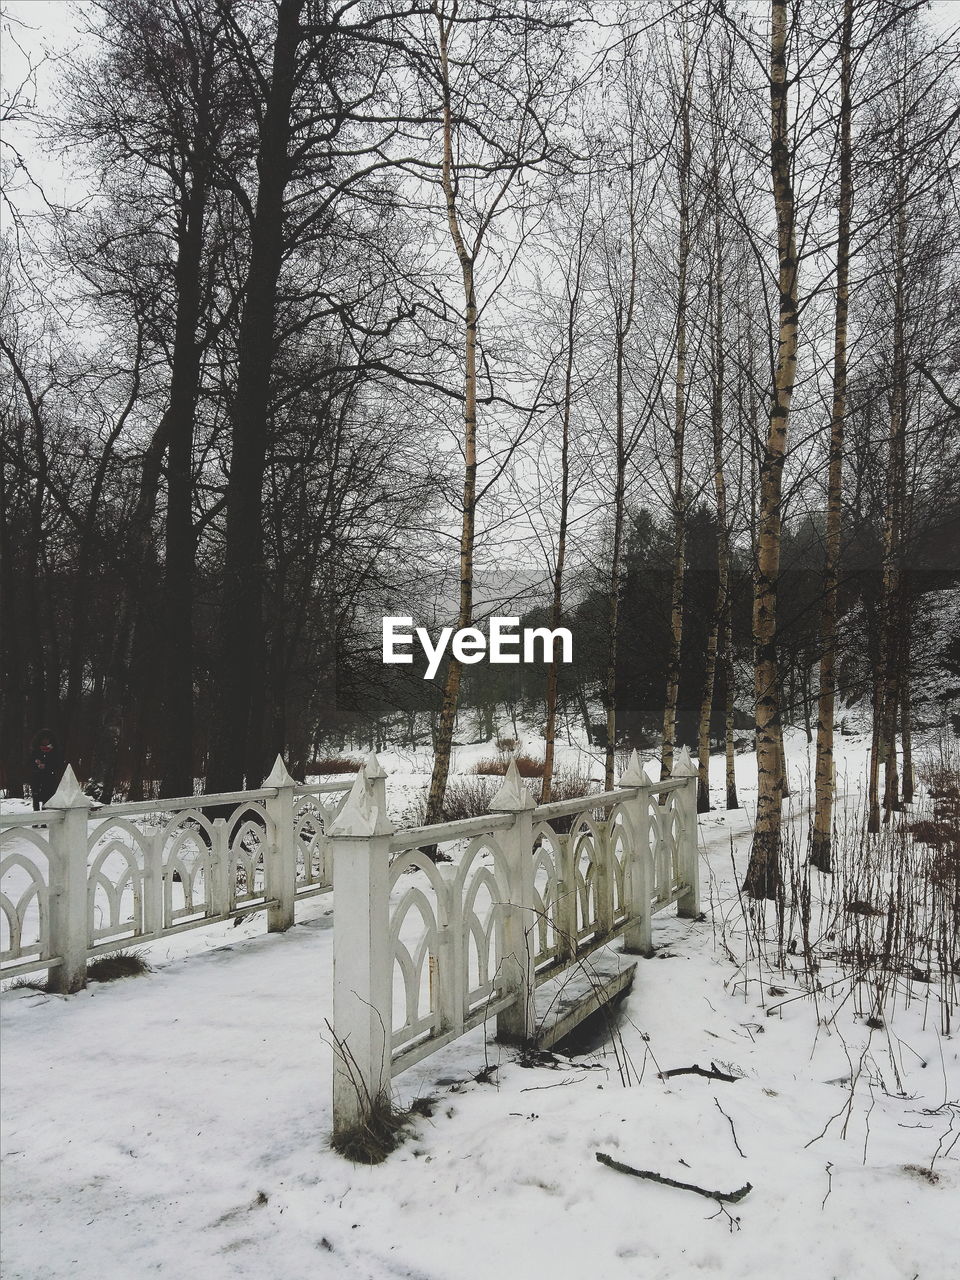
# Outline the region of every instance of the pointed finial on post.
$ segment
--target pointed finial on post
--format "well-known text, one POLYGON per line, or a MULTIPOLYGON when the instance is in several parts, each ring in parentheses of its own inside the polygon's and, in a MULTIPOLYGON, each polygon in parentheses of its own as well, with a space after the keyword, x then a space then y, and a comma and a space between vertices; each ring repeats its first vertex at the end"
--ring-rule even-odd
POLYGON ((270 773, 264 780, 263 787, 282 787, 295 785, 295 781, 290 775, 279 752, 270 773))
POLYGON ((53 796, 45 802, 45 808, 93 808, 96 802, 90 797, 84 794, 72 766, 68 764, 61 779, 57 789, 53 796))
POLYGON ((535 807, 533 799, 520 777, 515 756, 511 755, 503 783, 490 801, 490 810, 497 812, 515 812, 535 807))
POLYGON ((369 781, 373 781, 380 778, 385 778, 387 775, 376 753, 372 750, 368 755, 364 767, 364 772, 369 781))
POLYGON ((650 780, 646 773, 635 748, 631 753, 627 766, 616 785, 621 788, 629 788, 647 785, 650 780))
POLYGON ((368 837, 393 833, 393 828, 380 808, 374 801, 365 772, 361 770, 357 775, 345 802, 335 819, 329 834, 333 837, 368 837))
POLYGON ((684 744, 675 756, 671 777, 690 777, 697 775, 697 769, 691 758, 689 748, 684 744))

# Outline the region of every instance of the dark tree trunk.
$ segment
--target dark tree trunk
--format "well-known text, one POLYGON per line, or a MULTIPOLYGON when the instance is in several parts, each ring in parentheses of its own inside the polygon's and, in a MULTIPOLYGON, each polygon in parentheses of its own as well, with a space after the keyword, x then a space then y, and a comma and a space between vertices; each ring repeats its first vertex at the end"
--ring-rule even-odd
POLYGON ((220 648, 207 790, 214 791, 241 789, 250 760, 260 756, 262 725, 252 717, 254 687, 262 677, 256 665, 262 650, 262 604, 264 579, 262 509, 277 287, 284 247, 284 193, 290 174, 289 148, 293 91, 302 30, 299 22, 306 0, 279 0, 272 75, 257 155, 259 182, 251 239, 251 254, 238 342, 238 371, 232 434, 232 452, 227 490, 225 559, 220 626, 220 648))
POLYGON ((162 794, 172 797, 194 794, 193 748, 193 606, 194 538, 192 512, 193 481, 192 474, 193 442, 201 357, 197 334, 201 308, 201 267, 203 250, 206 178, 196 174, 185 205, 176 273, 177 304, 171 380, 169 418, 168 487, 165 553, 164 602, 167 643, 165 647, 162 794))

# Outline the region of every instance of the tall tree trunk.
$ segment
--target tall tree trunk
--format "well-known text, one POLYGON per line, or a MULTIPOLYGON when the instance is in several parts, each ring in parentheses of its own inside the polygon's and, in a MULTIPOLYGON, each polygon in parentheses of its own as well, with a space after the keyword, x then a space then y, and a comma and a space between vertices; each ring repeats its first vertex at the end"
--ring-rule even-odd
POLYGON ((193 753, 193 606, 194 538, 192 511, 193 485, 193 440, 201 361, 197 332, 201 308, 201 275, 206 197, 206 177, 196 173, 185 204, 180 231, 180 248, 175 276, 177 296, 169 410, 168 484, 165 553, 164 602, 167 643, 165 648, 162 757, 163 765, 162 794, 170 796, 192 795, 194 790, 193 753))
POLYGON ((771 166, 778 234, 779 290, 779 326, 777 355, 767 435, 760 467, 760 496, 753 621, 755 653, 755 715, 757 746, 758 794, 755 833, 743 889, 752 897, 776 897, 782 884, 780 863, 782 782, 779 697, 776 640, 776 600, 780 552, 782 475, 788 436, 789 416, 796 374, 798 341, 798 273, 787 76, 787 0, 771 0, 770 73, 771 137, 771 166))
POLYGON ((720 175, 716 144, 712 177, 714 189, 714 215, 713 242, 711 438, 717 529, 717 587, 711 631, 708 640, 703 694, 701 703, 698 742, 698 779, 697 802, 698 812, 710 811, 709 770, 710 727, 713 707, 718 646, 725 619, 729 593, 729 540, 724 462, 724 444, 723 421, 725 362, 724 338, 723 235, 719 189, 720 175))
POLYGON ((132 760, 138 753, 133 745, 138 735, 152 735, 154 718, 152 709, 156 683, 152 676, 155 653, 156 608, 155 593, 159 596, 158 585, 157 554, 152 528, 157 506, 163 461, 169 438, 169 409, 157 427, 143 455, 137 499, 130 526, 130 550, 126 589, 120 602, 115 635, 110 652, 104 698, 104 724, 100 727, 107 739, 98 746, 101 754, 107 758, 111 749, 112 724, 121 726, 120 757, 117 766, 118 777, 108 789, 105 779, 98 779, 104 796, 112 792, 121 779, 128 775, 127 800, 141 797, 131 794, 131 788, 138 789, 142 779, 132 760))
MULTIPOLYGON (((568 301, 561 450, 561 483, 557 555, 554 572, 551 629, 561 626, 563 614, 563 579, 569 511, 569 439, 575 347, 575 329, 582 277, 584 224, 581 220, 577 248, 578 254, 572 287, 568 284, 568 301)), ((547 670, 546 701, 545 750, 541 803, 547 803, 551 800, 554 767, 558 687, 558 663, 552 650, 547 670)))
MULTIPOLYGON (((463 236, 457 209, 455 176, 453 170, 453 121, 449 69, 448 42, 453 23, 437 10, 438 36, 443 95, 443 153, 442 182, 449 231, 460 266, 464 296, 464 473, 460 543, 460 574, 458 628, 468 628, 472 619, 473 577, 477 464, 476 441, 477 419, 476 391, 477 329, 478 318, 474 274, 474 257, 463 236)), ((434 763, 426 809, 426 824, 440 822, 450 763, 451 750, 463 664, 452 653, 448 662, 436 738, 434 763)))
POLYGON ((252 723, 253 685, 262 677, 256 663, 262 647, 262 606, 264 577, 262 511, 277 289, 284 247, 284 195, 290 174, 289 150, 292 99, 302 30, 300 20, 306 0, 279 0, 271 82, 266 103, 257 156, 258 184, 243 312, 239 331, 237 388, 233 412, 232 451, 226 501, 226 538, 222 604, 219 624, 220 660, 214 707, 208 790, 223 791, 243 788, 245 767, 260 745, 252 739, 262 728, 252 723))
POLYGON ((883 694, 880 707, 884 762, 883 822, 887 822, 892 812, 900 808, 897 736, 898 713, 900 706, 900 667, 904 623, 902 558, 905 476, 905 446, 907 411, 907 367, 905 330, 906 214, 906 193, 902 180, 898 185, 898 208, 896 217, 894 251, 894 311, 887 483, 884 525, 883 604, 882 626, 884 663, 883 694))
POLYGON ((607 661, 605 683, 606 734, 605 757, 605 790, 611 790, 614 785, 616 738, 616 687, 622 545, 625 514, 626 463, 624 387, 624 342, 623 311, 621 303, 618 307, 615 359, 616 470, 613 517, 613 538, 608 605, 607 661))
POLYGON ((614 303, 615 404, 615 476, 611 559, 609 583, 607 657, 604 691, 606 720, 605 769, 605 790, 611 790, 614 784, 617 723, 617 660, 623 544, 626 515, 626 471, 628 460, 625 393, 626 344, 635 321, 637 267, 636 198, 636 179, 635 166, 631 155, 629 166, 629 196, 630 276, 625 298, 620 292, 614 303))
POLYGON ((815 810, 811 840, 810 863, 826 874, 832 871, 832 832, 835 789, 834 732, 836 686, 837 619, 842 510, 842 479, 847 398, 847 336, 849 297, 850 230, 853 198, 852 173, 852 117, 851 78, 853 19, 853 0, 845 0, 841 36, 841 80, 839 158, 839 187, 833 383, 825 542, 824 589, 820 626, 819 694, 815 778, 815 810))
MULTIPOLYGON (((683 623, 686 527, 684 487, 684 451, 686 420, 687 344, 687 280, 690 243, 690 172, 692 149, 690 125, 690 71, 685 23, 682 34, 683 56, 682 60, 683 80, 680 107, 681 145, 679 172, 679 222, 675 392, 673 456, 673 538, 670 639, 667 667, 661 759, 661 778, 667 778, 672 771, 679 689, 683 623)), ((713 655, 715 660, 716 642, 714 637, 713 655)))

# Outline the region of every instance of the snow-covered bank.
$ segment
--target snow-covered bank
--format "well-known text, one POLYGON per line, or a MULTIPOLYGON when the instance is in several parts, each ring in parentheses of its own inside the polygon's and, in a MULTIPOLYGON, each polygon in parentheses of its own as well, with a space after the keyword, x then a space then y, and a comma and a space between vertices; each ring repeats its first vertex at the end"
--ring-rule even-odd
MULTIPOLYGON (((304 921, 286 934, 263 936, 254 920, 207 938, 150 949, 155 972, 63 999, 15 989, 0 997, 4 1036, 4 1272, 11 1279, 179 1277, 407 1277, 442 1280, 549 1274, 558 1278, 719 1276, 947 1280, 955 1271, 958 1151, 949 1144, 959 1125, 960 1067, 955 1039, 942 1038, 919 1002, 899 1011, 888 1027, 871 1030, 839 996, 824 1027, 788 973, 777 996, 728 958, 739 946, 730 853, 745 859, 752 806, 752 757, 737 760, 745 809, 703 818, 705 922, 655 919, 656 958, 641 962, 637 984, 624 1006, 617 1049, 639 1081, 624 1088, 613 1051, 528 1068, 476 1031, 398 1078, 399 1101, 433 1097, 432 1115, 415 1118, 410 1138, 379 1168, 350 1166, 330 1151, 330 1055, 324 1039, 330 1009, 332 900, 304 904, 304 921), (754 1188, 724 1213, 713 1200, 623 1175, 596 1162, 598 1150, 624 1163, 709 1189, 754 1188), (714 1062, 734 1083, 687 1074, 661 1079, 657 1072, 714 1062)), ((421 761, 387 757, 395 803, 407 803, 421 778, 421 761)), ((864 743, 847 740, 850 778, 859 775, 864 743)), ((806 745, 792 741, 795 782, 806 773, 806 745)))

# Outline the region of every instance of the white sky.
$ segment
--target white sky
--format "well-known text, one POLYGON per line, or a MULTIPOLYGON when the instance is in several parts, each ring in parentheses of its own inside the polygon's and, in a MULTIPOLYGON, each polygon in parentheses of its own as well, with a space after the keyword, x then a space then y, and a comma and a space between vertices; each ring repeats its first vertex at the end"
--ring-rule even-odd
MULTIPOLYGON (((52 103, 58 72, 58 56, 75 50, 82 44, 79 32, 83 10, 93 10, 91 0, 0 0, 0 78, 4 101, 16 90, 27 71, 27 55, 36 68, 37 104, 43 109, 52 103)), ((58 158, 44 154, 30 127, 9 121, 3 126, 4 154, 10 160, 10 146, 16 147, 27 163, 32 177, 42 185, 50 199, 57 203, 64 202, 70 194, 75 198, 81 194, 58 158)), ((934 0, 930 5, 928 21, 944 37, 960 35, 960 0, 934 0)), ((14 184, 16 205, 26 212, 39 205, 39 198, 14 184)))

